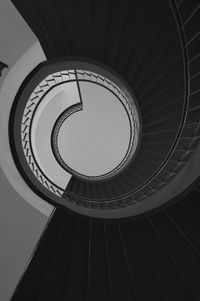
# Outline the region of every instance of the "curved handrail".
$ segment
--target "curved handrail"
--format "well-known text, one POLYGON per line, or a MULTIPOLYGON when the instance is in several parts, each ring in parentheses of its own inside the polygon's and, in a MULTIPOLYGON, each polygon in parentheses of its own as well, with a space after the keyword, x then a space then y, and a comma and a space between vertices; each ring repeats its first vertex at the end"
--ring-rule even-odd
MULTIPOLYGON (((180 39, 182 51, 183 60, 184 64, 184 103, 181 121, 176 137, 172 146, 166 157, 162 163, 152 176, 134 190, 117 198, 101 199, 102 204, 98 204, 98 208, 118 208, 119 206, 123 207, 127 205, 133 204, 145 198, 150 195, 154 194, 164 186, 179 173, 180 167, 184 167, 187 162, 184 158, 189 155, 191 156, 194 150, 190 148, 195 140, 199 138, 197 132, 200 127, 200 119, 192 124, 187 124, 187 117, 190 98, 191 93, 190 84, 190 77, 189 62, 190 60, 188 50, 186 37, 180 11, 180 6, 176 4, 175 0, 169 0, 170 5, 173 12, 177 27, 180 39), (189 144, 185 148, 181 149, 178 146, 180 140, 184 138, 183 131, 189 127, 193 128, 193 134, 191 135, 189 144), (180 155, 180 158, 174 161, 170 159, 176 151, 182 151, 185 153, 180 155), (167 169, 169 162, 174 162, 175 164, 174 168, 170 170, 167 169), (157 176, 164 171, 166 171, 166 176, 161 179, 157 176), (152 187, 151 183, 156 180, 157 184, 154 183, 152 187), (115 202, 117 206, 114 205, 115 202)), ((83 197, 78 197, 84 204, 84 206, 88 206, 85 201, 89 202, 92 208, 97 204, 97 199, 91 199, 83 197)), ((75 198, 78 196, 70 192, 75 198)), ((71 195, 67 194, 70 199, 71 195)))
MULTIPOLYGON (((190 82, 191 81, 190 72, 190 59, 188 51, 188 42, 185 34, 184 25, 181 17, 180 8, 174 0, 169 0, 170 5, 175 19, 181 43, 184 71, 184 101, 181 120, 176 137, 172 146, 162 163, 152 175, 145 181, 142 184, 131 191, 118 197, 114 197, 102 199, 90 199, 87 197, 83 197, 71 192, 65 191, 65 197, 72 202, 85 207, 106 209, 107 208, 117 208, 127 206, 135 203, 155 193, 163 187, 168 184, 168 182, 176 176, 180 170, 187 162, 194 151, 192 147, 194 141, 200 137, 197 134, 200 124, 199 120, 195 120, 192 124, 187 121, 190 97, 192 95, 190 82), (182 149, 179 147, 179 143, 184 137, 184 129, 192 128, 192 133, 189 139, 189 143, 186 143, 182 149), (173 160, 173 155, 178 152, 181 152, 177 159, 173 160), (168 169, 172 161, 174 164, 173 168, 168 169), (160 176, 165 171, 165 176, 160 177, 160 176)), ((61 195, 63 191, 59 191, 58 195, 61 195)), ((91 76, 90 71, 87 76, 91 76)), ((46 183, 46 180, 42 182, 46 183)), ((49 189, 48 184, 47 187, 49 189)))

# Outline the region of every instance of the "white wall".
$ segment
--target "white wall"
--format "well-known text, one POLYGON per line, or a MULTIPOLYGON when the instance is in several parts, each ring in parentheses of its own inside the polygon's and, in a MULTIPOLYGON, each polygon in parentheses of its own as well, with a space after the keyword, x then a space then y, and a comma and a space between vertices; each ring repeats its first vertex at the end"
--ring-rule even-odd
MULTIPOLYGON (((47 221, 48 218, 35 209, 20 197, 8 182, 1 169, 0 170, 0 254, 0 300, 5 301, 10 300, 11 295, 18 281, 22 274, 36 244, 47 221)), ((17 60, 37 39, 16 10, 15 8, 9 0, 0 0, 0 61, 7 63, 11 67, 17 60)), ((4 70, 2 79, 0 77, 0 88, 8 71, 4 70)))

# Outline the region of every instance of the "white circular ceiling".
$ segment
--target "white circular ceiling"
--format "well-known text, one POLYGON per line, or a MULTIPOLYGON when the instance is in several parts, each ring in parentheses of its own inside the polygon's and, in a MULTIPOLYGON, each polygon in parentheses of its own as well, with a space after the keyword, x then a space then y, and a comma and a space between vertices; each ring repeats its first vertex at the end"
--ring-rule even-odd
MULTIPOLYGON (((131 130, 128 116, 122 104, 112 92, 97 84, 88 82, 80 82, 80 91, 83 103, 83 107, 81 111, 77 111, 64 121, 60 129, 58 136, 58 146, 61 156, 68 166, 80 173, 89 176, 99 176, 108 173, 119 165, 127 153, 131 136, 131 130)), ((66 93, 64 97, 69 97, 69 93, 66 93)), ((58 95, 58 97, 63 97, 63 95, 58 95)))

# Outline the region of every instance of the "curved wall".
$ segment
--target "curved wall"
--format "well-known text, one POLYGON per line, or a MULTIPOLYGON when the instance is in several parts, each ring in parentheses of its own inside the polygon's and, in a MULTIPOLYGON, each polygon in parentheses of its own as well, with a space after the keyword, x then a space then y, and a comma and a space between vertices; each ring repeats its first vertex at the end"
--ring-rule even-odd
POLYGON ((38 41, 34 44, 24 53, 7 74, 6 78, 5 78, 0 90, 0 97, 1 101, 0 106, 0 139, 1 143, 0 154, 0 164, 2 169, 9 181, 18 193, 30 204, 42 213, 48 216, 52 213, 53 206, 44 201, 32 192, 19 173, 12 158, 9 144, 8 129, 8 123, 10 111, 14 98, 20 86, 25 78, 38 64, 46 59, 43 51, 38 41))

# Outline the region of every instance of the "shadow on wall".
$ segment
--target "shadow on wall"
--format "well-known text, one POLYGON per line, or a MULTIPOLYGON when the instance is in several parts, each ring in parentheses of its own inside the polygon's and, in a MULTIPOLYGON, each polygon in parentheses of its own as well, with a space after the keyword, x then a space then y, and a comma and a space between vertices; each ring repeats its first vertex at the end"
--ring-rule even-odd
POLYGON ((0 78, 2 75, 2 71, 6 68, 8 68, 8 65, 0 61, 0 78))

